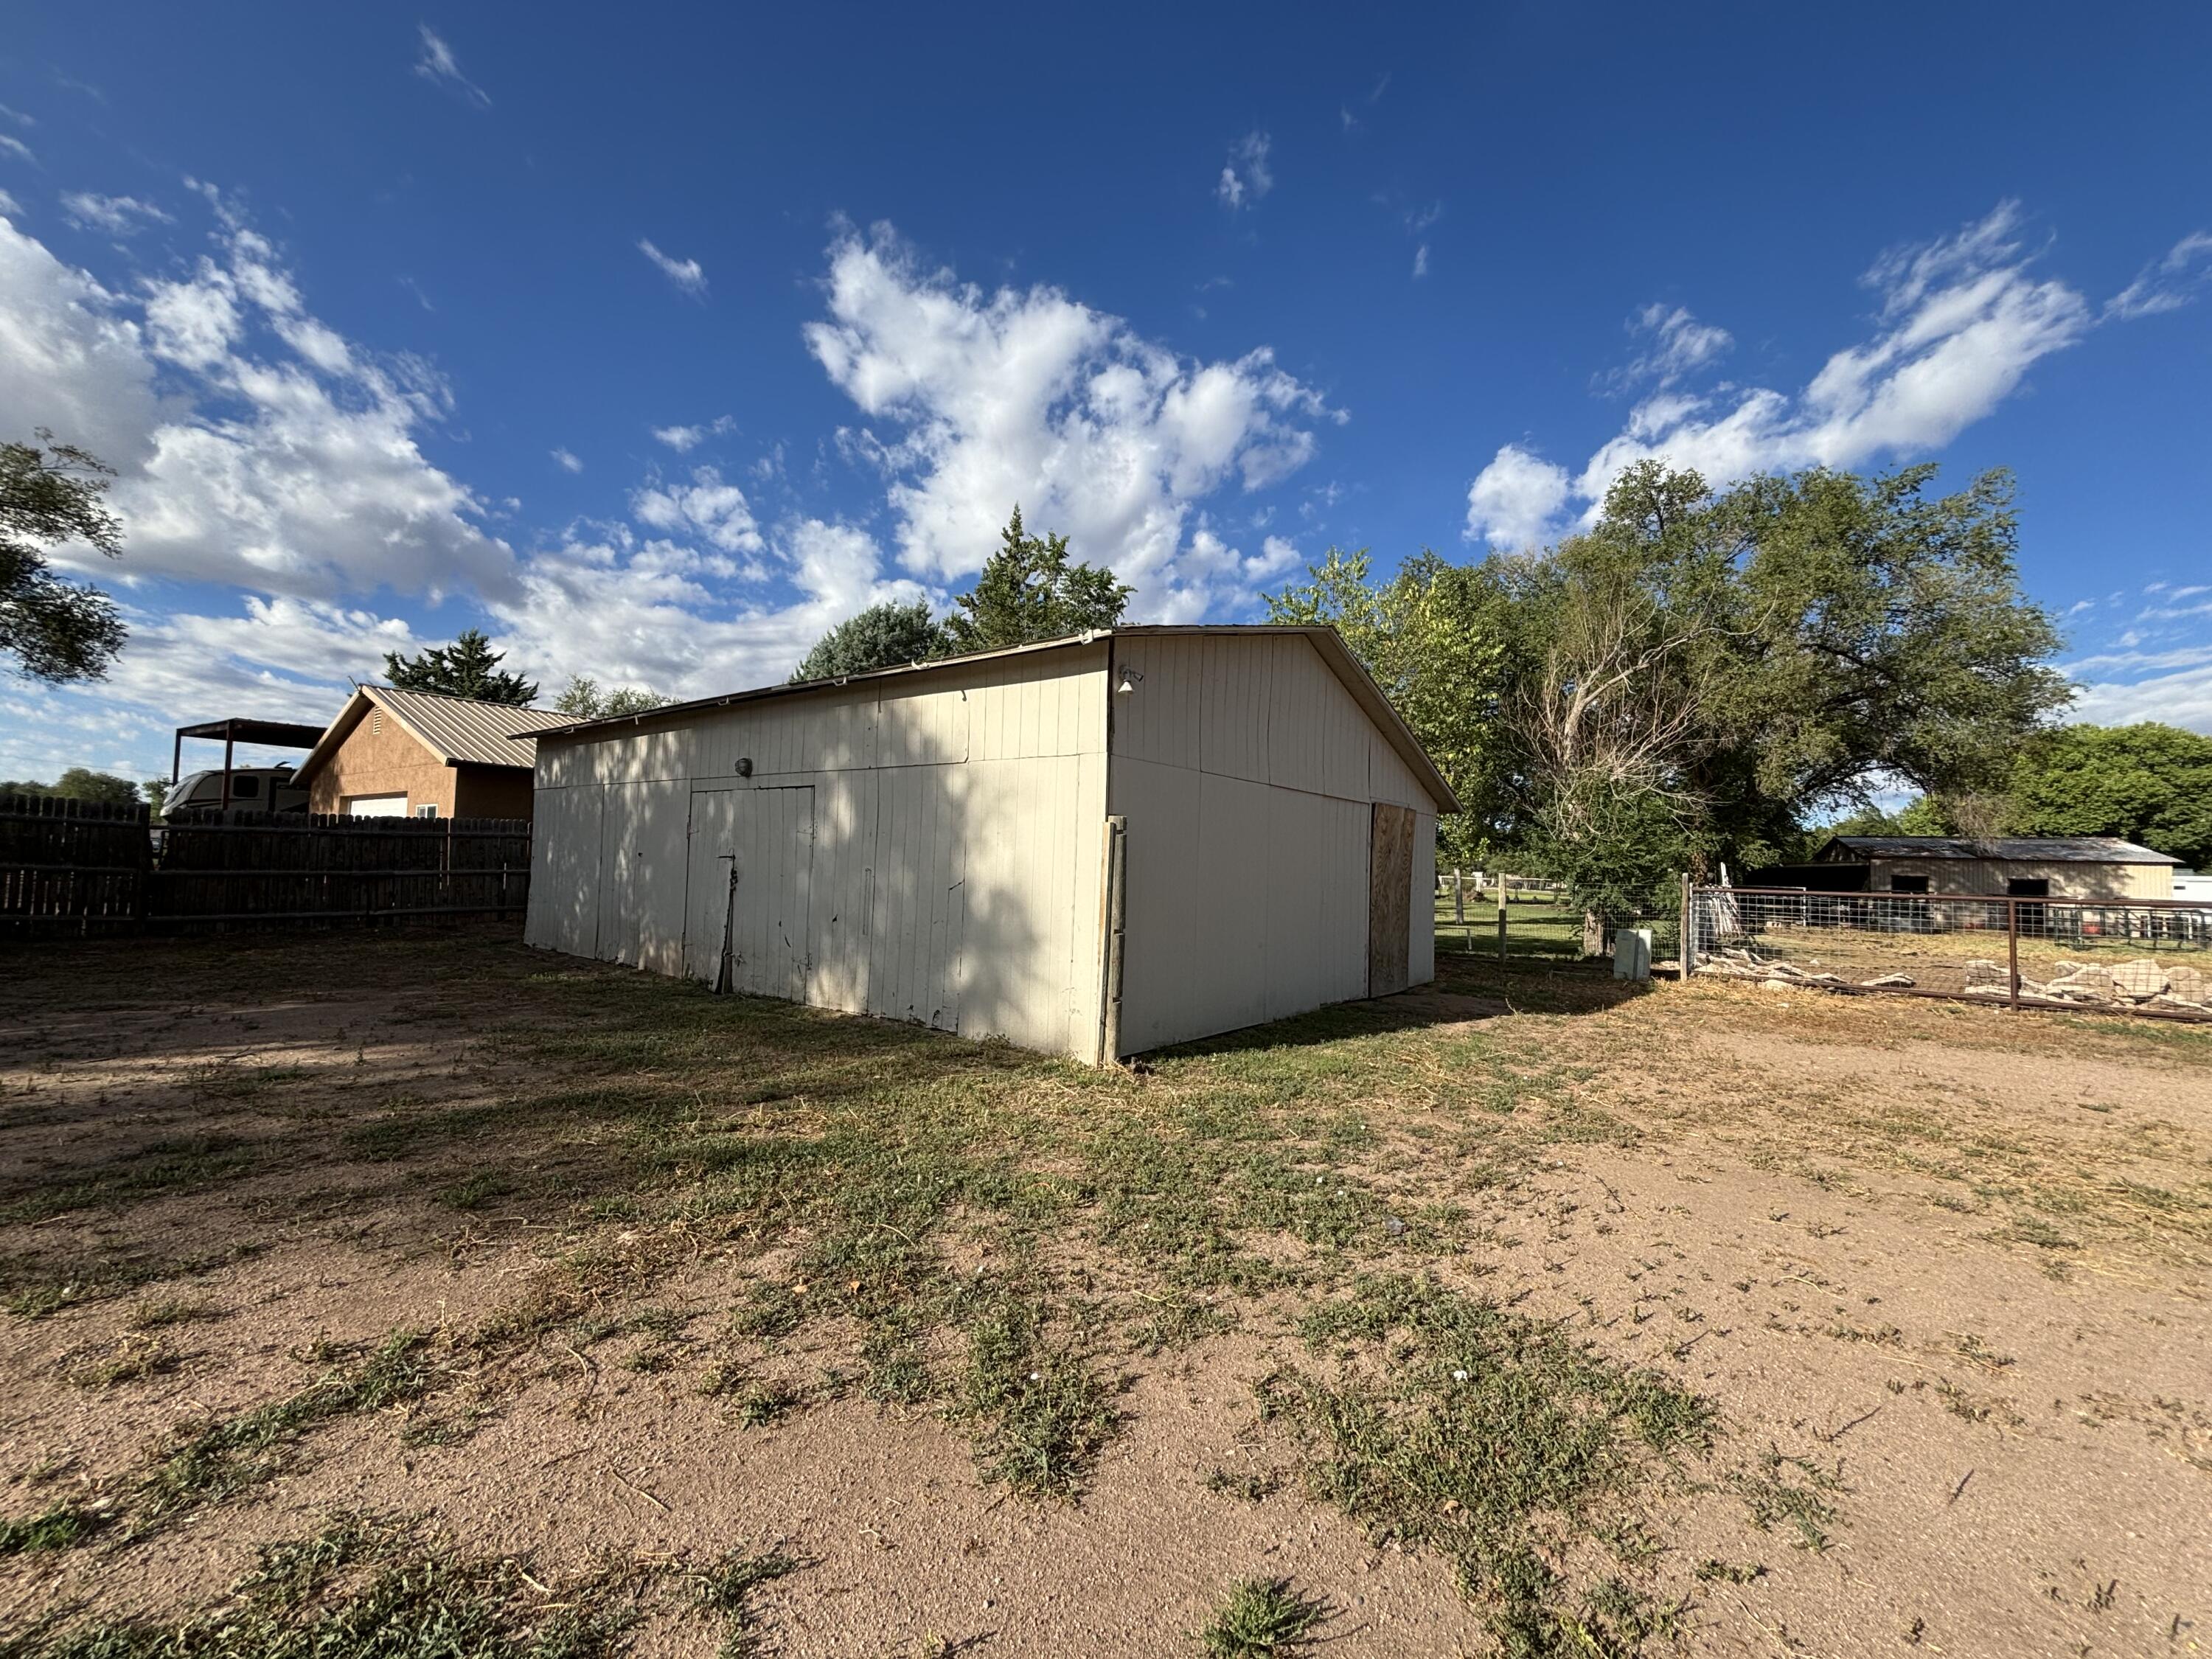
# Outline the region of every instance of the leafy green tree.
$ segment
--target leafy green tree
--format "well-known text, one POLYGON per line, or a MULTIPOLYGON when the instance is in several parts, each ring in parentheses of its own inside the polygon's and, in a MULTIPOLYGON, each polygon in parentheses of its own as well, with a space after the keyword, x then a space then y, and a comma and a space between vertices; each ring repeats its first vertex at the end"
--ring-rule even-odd
POLYGON ((75 766, 64 771, 57 781, 51 784, 33 781, 0 781, 0 795, 10 794, 70 799, 118 804, 137 804, 142 799, 139 786, 125 777, 75 766))
POLYGON ((53 576, 40 545, 82 542, 112 559, 121 556, 121 525, 102 500, 113 471, 77 446, 53 443, 52 433, 40 428, 36 444, 0 443, 0 653, 11 654, 21 676, 52 683, 102 678, 128 635, 112 600, 98 589, 53 576))
POLYGON ((2045 836, 2107 836, 2130 840, 2182 860, 2194 870, 2212 865, 2212 738, 2157 722, 2146 722, 2115 728, 2081 724, 2063 726, 2030 743, 2020 757, 2012 777, 2012 823, 2021 833, 2045 836))
POLYGON ((552 704, 554 711, 583 720, 643 713, 671 704, 672 698, 644 687, 618 687, 604 691, 594 678, 574 674, 552 704))
POLYGON ((387 677, 394 688, 526 707, 538 696, 539 685, 499 668, 504 654, 493 651, 487 637, 478 629, 465 630, 448 647, 428 647, 413 657, 390 652, 385 657, 387 677))
POLYGON ((1484 865, 1498 841, 1510 835, 1511 810, 1498 769, 1505 757, 1494 727, 1514 657, 1510 593, 1490 565, 1456 566, 1425 549, 1384 583, 1373 580, 1367 550, 1347 553, 1331 547, 1320 564, 1309 567, 1310 581, 1264 597, 1271 623, 1333 626, 1370 672, 1462 800, 1465 811, 1439 825, 1439 859, 1447 865, 1484 865))
POLYGON ((945 629, 954 651, 963 652, 1000 648, 1112 627, 1120 622, 1134 587, 1119 582, 1111 571, 1071 562, 1066 538, 1051 534, 1041 539, 1026 534, 1018 505, 1001 535, 1001 546, 988 557, 972 591, 956 597, 945 629))
POLYGON ((1773 863, 1798 851, 1808 825, 1901 778, 1956 812, 1984 811, 1999 796, 2021 745, 2069 696, 2064 679, 2047 665, 2059 642, 2052 621, 2020 592, 2009 477, 1986 473, 1955 495, 1931 497, 1929 466, 1873 478, 1825 471, 1751 480, 1717 495, 1696 475, 1644 462, 1615 482, 1594 526, 1543 555, 1496 558, 1450 578, 1419 562, 1412 587, 1450 619, 1437 624, 1462 652, 1400 649, 1420 631, 1393 625, 1391 590, 1350 558, 1316 568, 1315 583, 1271 602, 1278 619, 1336 621, 1423 738, 1462 757, 1446 771, 1499 853, 1568 882, 1584 901, 1609 907, 1656 893, 1676 870, 1773 863))
POLYGON ((793 682, 823 679, 936 659, 951 653, 954 647, 946 629, 934 619, 927 603, 884 601, 836 625, 815 645, 791 677, 793 682))

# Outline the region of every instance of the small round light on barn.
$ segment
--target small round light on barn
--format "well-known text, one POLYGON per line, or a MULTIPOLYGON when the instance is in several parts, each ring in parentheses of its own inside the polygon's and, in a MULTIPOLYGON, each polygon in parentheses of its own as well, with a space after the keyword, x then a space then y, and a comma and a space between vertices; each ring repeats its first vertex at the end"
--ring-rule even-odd
POLYGON ((1133 692, 1137 684, 1145 678, 1140 671, 1124 665, 1120 669, 1116 688, 1116 695, 1128 695, 1133 692))
POLYGON ((740 757, 736 763, 736 773, 739 777, 750 778, 753 774, 753 763, 750 757, 740 757))

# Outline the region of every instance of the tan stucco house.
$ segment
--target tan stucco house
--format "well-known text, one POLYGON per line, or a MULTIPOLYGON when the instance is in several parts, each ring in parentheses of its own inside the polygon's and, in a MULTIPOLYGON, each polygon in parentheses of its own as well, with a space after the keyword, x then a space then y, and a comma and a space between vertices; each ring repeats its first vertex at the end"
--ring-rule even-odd
POLYGON ((529 819, 532 815, 536 731, 574 724, 573 715, 392 688, 360 686, 295 774, 295 782, 308 788, 310 812, 350 815, 529 819))

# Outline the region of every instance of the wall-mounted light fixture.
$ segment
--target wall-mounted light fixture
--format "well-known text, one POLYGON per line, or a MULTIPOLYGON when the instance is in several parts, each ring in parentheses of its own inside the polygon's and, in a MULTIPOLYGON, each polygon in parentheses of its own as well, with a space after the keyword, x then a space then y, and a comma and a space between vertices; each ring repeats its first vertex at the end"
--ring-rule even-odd
POLYGON ((1137 684, 1141 682, 1144 677, 1141 672, 1124 665, 1119 671, 1116 695, 1127 695, 1133 693, 1137 684))
POLYGON ((736 763, 736 771, 738 777, 750 778, 753 772, 753 763, 750 757, 740 757, 736 763))

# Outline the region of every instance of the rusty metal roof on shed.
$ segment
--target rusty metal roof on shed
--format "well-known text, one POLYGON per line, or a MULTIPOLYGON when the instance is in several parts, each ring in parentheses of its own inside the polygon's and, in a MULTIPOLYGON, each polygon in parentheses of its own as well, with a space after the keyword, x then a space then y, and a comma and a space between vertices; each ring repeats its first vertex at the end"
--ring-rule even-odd
POLYGON ((544 730, 573 725, 572 717, 556 712, 381 686, 361 685, 295 773, 295 781, 305 782, 329 757, 373 708, 389 714, 427 750, 447 765, 471 764, 526 769, 535 765, 535 736, 544 730))
POLYGON ((1297 635, 1306 637, 1374 724, 1428 790, 1441 812, 1458 812, 1462 804, 1396 709, 1334 628, 1324 625, 1237 624, 1136 625, 1102 629, 1018 646, 882 668, 831 678, 790 682, 662 706, 648 711, 549 726, 531 735, 536 738, 578 738, 591 741, 614 736, 641 726, 757 701, 820 692, 854 684, 938 672, 1000 658, 1062 650, 1103 641, 1194 635, 1230 637, 1297 635))
POLYGON ((1840 848, 1856 858, 2118 864, 2179 866, 2183 860, 2124 840, 2112 837, 2000 837, 1846 836, 1832 837, 1818 855, 1826 860, 1831 849, 1840 848))

